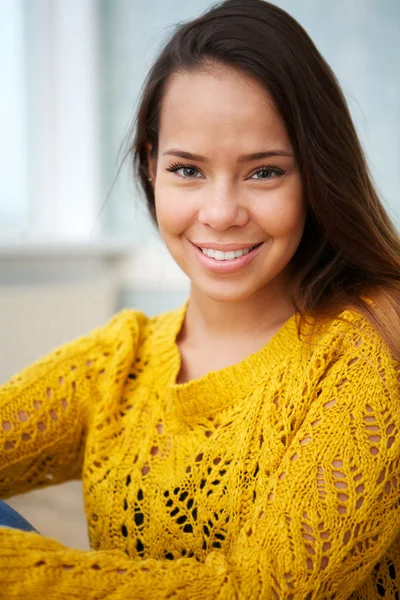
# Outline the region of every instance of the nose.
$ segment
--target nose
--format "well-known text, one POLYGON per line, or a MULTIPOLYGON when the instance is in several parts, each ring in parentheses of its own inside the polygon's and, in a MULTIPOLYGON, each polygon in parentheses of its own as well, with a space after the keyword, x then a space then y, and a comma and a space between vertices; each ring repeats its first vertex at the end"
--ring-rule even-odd
POLYGON ((218 231, 223 231, 233 226, 238 226, 243 227, 249 220, 248 210, 240 197, 240 191, 226 181, 220 181, 214 185, 214 189, 210 188, 204 191, 207 197, 201 204, 198 214, 198 219, 201 224, 209 226, 218 231))

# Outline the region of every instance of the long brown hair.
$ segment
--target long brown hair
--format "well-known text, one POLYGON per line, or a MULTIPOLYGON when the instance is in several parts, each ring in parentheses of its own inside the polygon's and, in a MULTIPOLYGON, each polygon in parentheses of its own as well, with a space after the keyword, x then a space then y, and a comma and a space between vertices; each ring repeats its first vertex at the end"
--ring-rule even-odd
POLYGON ((154 158, 158 153, 158 136, 161 105, 168 81, 174 73, 204 69, 217 65, 239 69, 261 82, 272 96, 284 121, 299 165, 307 207, 307 217, 303 236, 292 262, 297 284, 292 301, 302 320, 309 314, 317 324, 337 317, 343 310, 352 309, 364 316, 380 334, 396 360, 400 360, 400 236, 378 196, 343 93, 334 74, 306 32, 295 19, 278 7, 263 0, 225 0, 192 21, 179 24, 154 63, 145 81, 134 127, 134 138, 130 148, 136 177, 145 194, 151 218, 156 223, 153 187, 148 180, 149 174, 146 143, 152 144, 154 158))

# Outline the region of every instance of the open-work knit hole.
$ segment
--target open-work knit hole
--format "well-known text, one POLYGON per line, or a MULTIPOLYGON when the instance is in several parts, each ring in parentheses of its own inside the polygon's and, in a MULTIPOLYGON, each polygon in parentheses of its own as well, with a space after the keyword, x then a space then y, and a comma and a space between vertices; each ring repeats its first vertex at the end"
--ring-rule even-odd
POLYGON ((61 375, 59 378, 59 384, 60 386, 63 385, 64 381, 64 379, 61 375))
POLYGON ((28 420, 29 416, 29 414, 22 410, 18 412, 18 417, 21 422, 26 422, 28 420))
POLYGON ((364 416, 364 420, 367 424, 368 423, 376 422, 375 416, 366 416, 365 418, 364 416))
POLYGON ((127 569, 118 569, 117 568, 116 573, 121 574, 125 574, 127 571, 127 569))
POLYGON ((2 426, 4 431, 10 431, 12 428, 12 426, 10 422, 8 421, 3 421, 2 426))
POLYGON ((366 429, 369 431, 379 431, 380 429, 379 425, 366 425, 365 428, 366 429))
POLYGON ((347 363, 349 365, 347 366, 351 366, 360 359, 359 358, 359 357, 356 357, 352 359, 347 363))
POLYGON ((343 493, 339 493, 338 495, 338 499, 343 502, 347 501, 349 498, 349 496, 348 495, 343 493))
POLYGON ((156 426, 157 431, 160 435, 164 433, 164 427, 163 423, 158 423, 156 426))
POLYGON ((29 434, 25 433, 23 434, 22 435, 22 439, 23 441, 27 441, 31 439, 31 436, 29 434))
POLYGON ((395 437, 393 436, 389 438, 387 444, 387 448, 390 449, 393 444, 395 440, 395 437))
POLYGON ((143 467, 142 470, 142 475, 146 475, 148 474, 150 470, 150 467, 147 462, 143 467))
POLYGON ((312 438, 311 437, 308 437, 304 438, 304 439, 300 441, 300 445, 306 445, 312 441, 312 438))
POLYGON ((158 454, 159 452, 159 448, 158 446, 154 446, 152 447, 150 452, 152 456, 154 456, 158 454))
POLYGON ((333 476, 337 478, 345 478, 345 474, 339 471, 332 471, 333 476))
POLYGON ((38 410, 42 404, 42 402, 35 400, 34 400, 33 404, 35 409, 38 410))
POLYGON ((392 424, 388 426, 386 430, 386 435, 389 435, 394 430, 395 426, 396 425, 392 424))
POLYGON ((321 560, 321 569, 326 569, 328 565, 329 561, 329 558, 325 556, 323 556, 321 560))
POLYGON ((384 479, 386 473, 386 469, 384 467, 381 472, 378 478, 376 483, 378 484, 382 482, 384 479))
POLYGON ((62 568, 65 570, 70 570, 74 568, 74 566, 72 565, 62 565, 62 568))
POLYGON ((324 404, 323 406, 325 409, 329 408, 334 405, 335 405, 337 401, 335 400, 337 399, 332 399, 332 400, 324 404))
POLYGON ((101 568, 98 564, 94 564, 90 567, 94 570, 100 570, 101 568))
POLYGON ((58 417, 56 413, 52 408, 49 412, 50 416, 53 421, 58 421, 58 417))
POLYGON ((46 429, 46 425, 42 421, 37 423, 37 427, 39 431, 45 431, 46 429))
POLYGON ((356 509, 357 509, 361 508, 363 501, 364 503, 364 498, 359 498, 356 503, 356 509))
POLYGON ((343 481, 344 482, 335 482, 334 485, 337 489, 348 489, 348 485, 347 483, 343 481))

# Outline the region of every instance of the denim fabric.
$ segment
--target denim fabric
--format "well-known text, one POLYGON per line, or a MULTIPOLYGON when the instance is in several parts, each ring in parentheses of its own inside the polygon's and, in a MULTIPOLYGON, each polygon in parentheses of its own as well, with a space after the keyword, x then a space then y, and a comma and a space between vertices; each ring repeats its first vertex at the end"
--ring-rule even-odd
POLYGON ((0 527, 5 527, 23 530, 24 531, 33 531, 39 533, 26 519, 4 501, 0 500, 0 527))

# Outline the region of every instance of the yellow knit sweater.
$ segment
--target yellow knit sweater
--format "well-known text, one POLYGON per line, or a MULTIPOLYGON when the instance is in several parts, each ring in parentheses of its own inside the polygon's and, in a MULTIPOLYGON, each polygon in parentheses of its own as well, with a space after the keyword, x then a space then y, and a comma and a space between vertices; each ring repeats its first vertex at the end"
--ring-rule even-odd
POLYGON ((348 323, 335 319, 320 332, 311 352, 297 336, 297 315, 292 316, 262 349, 236 364, 184 384, 175 384, 181 361, 175 340, 185 317, 187 303, 180 309, 152 318, 133 310, 121 310, 107 324, 47 355, 0 388, 0 496, 4 499, 12 495, 82 477, 91 551, 74 550, 41 535, 0 527, 0 597, 14 599, 216 599, 289 600, 398 598, 400 586, 400 367, 381 338, 365 319, 351 310, 341 313, 348 323))

